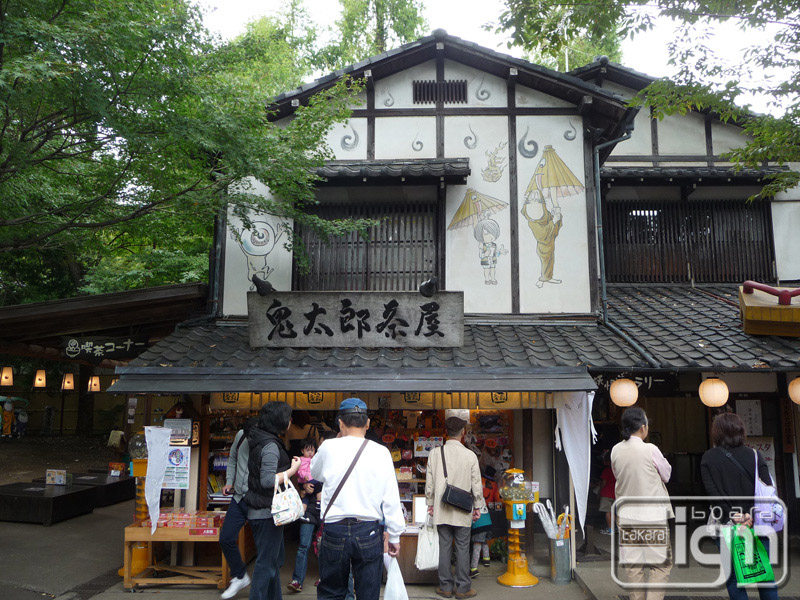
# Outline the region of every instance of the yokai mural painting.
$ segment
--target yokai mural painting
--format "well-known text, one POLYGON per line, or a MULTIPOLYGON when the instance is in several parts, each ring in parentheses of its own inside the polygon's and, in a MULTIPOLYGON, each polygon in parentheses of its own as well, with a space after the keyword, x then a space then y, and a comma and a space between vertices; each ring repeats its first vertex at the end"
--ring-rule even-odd
POLYGON ((228 315, 247 314, 246 292, 256 289, 251 278, 256 274, 260 279, 270 282, 277 290, 291 290, 292 253, 284 247, 287 227, 291 227, 292 223, 269 214, 255 213, 250 216, 250 223, 246 224, 229 210, 228 217, 228 232, 225 245, 223 313, 228 315))
POLYGON ((269 264, 269 256, 284 233, 280 224, 277 228, 265 220, 253 221, 249 229, 243 226, 231 229, 230 235, 238 244, 247 261, 247 281, 251 283, 250 290, 256 289, 251 278, 256 274, 261 279, 266 281, 274 270, 269 264))
POLYGON ((496 268, 499 256, 508 255, 508 250, 502 245, 498 246, 496 242, 500 235, 500 225, 490 216, 506 208, 508 203, 478 192, 468 187, 460 206, 447 229, 452 230, 464 227, 472 226, 474 238, 478 242, 479 248, 478 256, 484 275, 484 285, 497 285, 496 268))
POLYGON ((563 225, 563 216, 560 204, 560 199, 579 194, 584 190, 584 186, 558 155, 552 145, 546 145, 541 158, 525 191, 522 212, 537 243, 537 254, 541 264, 541 273, 536 284, 539 289, 546 283, 555 284, 562 284, 562 279, 554 277, 556 262, 556 241, 563 225))

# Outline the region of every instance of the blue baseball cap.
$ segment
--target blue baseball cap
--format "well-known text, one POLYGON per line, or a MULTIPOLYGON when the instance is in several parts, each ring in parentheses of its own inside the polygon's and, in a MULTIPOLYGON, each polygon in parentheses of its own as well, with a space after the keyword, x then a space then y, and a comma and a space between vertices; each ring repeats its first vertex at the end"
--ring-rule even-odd
POLYGON ((368 408, 365 402, 361 399, 354 397, 343 400, 339 407, 339 412, 343 412, 366 413, 368 408))

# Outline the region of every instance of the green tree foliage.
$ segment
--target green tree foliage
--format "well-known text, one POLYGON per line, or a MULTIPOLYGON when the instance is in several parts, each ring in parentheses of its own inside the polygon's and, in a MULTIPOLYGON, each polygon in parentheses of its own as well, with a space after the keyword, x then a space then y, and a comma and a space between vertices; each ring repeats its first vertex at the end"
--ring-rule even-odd
MULTIPOLYGON (((180 261, 203 235, 207 249, 214 215, 229 201, 240 212, 251 209, 281 214, 317 228, 322 234, 349 229, 365 230, 365 222, 328 223, 305 215, 309 203, 314 202, 312 168, 331 156, 323 141, 328 128, 349 116, 348 101, 360 86, 347 80, 299 109, 291 123, 281 128, 269 122, 264 101, 276 92, 297 85, 312 67, 303 52, 313 41, 314 31, 279 18, 252 24, 244 36, 226 45, 212 39, 202 27, 200 12, 187 0, 30 0, 0 2, 0 199, 0 276, 6 285, 14 268, 21 282, 42 256, 64 254, 71 258, 54 262, 60 272, 49 280, 83 285, 93 292, 134 283, 151 284, 182 280, 159 275, 157 268, 149 276, 132 274, 146 269, 163 259, 178 269, 200 269, 198 260, 180 261), (247 179, 252 176, 266 183, 280 200, 253 195, 247 179), (130 278, 112 279, 122 269, 132 270, 130 278), (81 282, 87 269, 98 269, 88 282, 81 282), (109 264, 101 266, 103 255, 115 254, 109 264)), ((42 299, 61 294, 42 272, 39 289, 20 288, 2 299, 42 299)), ((290 6, 299 15, 298 2, 290 6)))
MULTIPOLYGON (((527 41, 523 47, 529 49, 526 53, 526 59, 536 64, 564 72, 593 61, 595 57, 605 55, 613 62, 620 62, 622 57, 621 42, 614 28, 603 31, 592 30, 584 32, 584 34, 567 41, 564 45, 556 49, 540 42, 537 37, 527 41)), ((566 17, 564 9, 552 12, 561 14, 561 21, 566 17)), ((513 42, 508 45, 512 46, 513 42)))
POLYGON ((415 40, 424 35, 427 25, 422 13, 422 3, 418 0, 339 0, 342 7, 342 15, 334 29, 334 42, 321 50, 320 59, 328 68, 339 68, 384 52, 393 47, 415 40))
MULTIPOLYGON (((557 54, 574 39, 587 33, 600 35, 604 31, 617 31, 620 37, 648 34, 659 17, 671 19, 679 26, 669 48, 671 62, 680 68, 676 77, 656 81, 633 101, 638 104, 649 104, 657 117, 694 110, 710 110, 724 120, 742 126, 751 142, 725 155, 742 167, 758 167, 765 160, 782 164, 800 160, 800 0, 587 0, 578 4, 533 0, 505 0, 505 9, 500 18, 500 29, 510 32, 514 42, 531 49, 543 44, 557 54), (726 60, 724 55, 728 49, 717 44, 711 28, 722 23, 734 23, 744 38, 753 41, 741 57, 733 61, 726 60), (776 115, 752 115, 742 99, 752 95, 767 97, 776 115)), ((800 174, 790 171, 773 178, 763 191, 765 197, 800 184, 800 174)))

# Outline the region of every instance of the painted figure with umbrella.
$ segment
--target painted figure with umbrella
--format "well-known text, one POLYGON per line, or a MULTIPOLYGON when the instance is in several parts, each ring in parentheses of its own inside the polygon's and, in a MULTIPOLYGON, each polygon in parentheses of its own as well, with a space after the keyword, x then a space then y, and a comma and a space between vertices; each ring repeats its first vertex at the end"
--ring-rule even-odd
POLYGON ((540 288, 546 283, 558 284, 562 281, 553 277, 555 262, 555 241, 563 225, 563 221, 559 199, 578 194, 583 191, 584 186, 557 154, 551 145, 546 145, 543 151, 542 157, 526 190, 522 211, 537 242, 537 254, 541 262, 541 274, 536 285, 540 288), (533 219, 528 212, 528 207, 533 201, 541 204, 541 216, 533 219))
POLYGON ((504 209, 509 204, 468 187, 463 200, 447 229, 452 230, 469 226, 473 226, 473 234, 479 245, 479 253, 480 263, 484 271, 484 284, 489 285, 497 285, 495 274, 498 256, 509 254, 502 244, 498 249, 496 241, 500 235, 500 225, 490 216, 504 209))

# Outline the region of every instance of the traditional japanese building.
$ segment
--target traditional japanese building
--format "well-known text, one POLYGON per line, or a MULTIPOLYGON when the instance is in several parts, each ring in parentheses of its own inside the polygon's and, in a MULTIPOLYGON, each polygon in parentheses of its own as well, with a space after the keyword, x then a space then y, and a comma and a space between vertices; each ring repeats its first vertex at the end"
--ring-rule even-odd
MULTIPOLYGON (((336 157, 318 171, 316 213, 323 218, 354 217, 378 219, 367 241, 354 234, 326 241, 279 215, 254 214, 250 230, 230 212, 217 230, 211 291, 214 310, 206 323, 180 329, 116 372, 122 377, 113 390, 131 394, 188 393, 204 411, 249 410, 279 398, 305 410, 331 410, 348 394, 361 394, 375 410, 434 411, 448 407, 513 411, 513 438, 507 455, 539 482, 541 495, 565 504, 573 497, 566 457, 552 448, 556 406, 566 411, 565 398, 598 389, 593 412, 604 448, 616 441, 617 408, 608 401, 607 386, 621 375, 640 382, 640 402, 652 417, 651 435, 675 464, 673 493, 697 492, 699 457, 707 448, 711 414, 696 394, 703 377, 724 376, 732 402, 772 442, 775 473, 783 497, 794 510, 798 495, 794 424, 798 409, 788 401, 787 385, 800 371, 800 338, 745 335, 739 318, 738 287, 746 278, 772 283, 800 279, 800 193, 786 194, 771 202, 745 202, 777 167, 735 171, 719 155, 744 141, 739 129, 703 112, 656 121, 627 103, 651 79, 602 60, 565 75, 482 47, 436 30, 432 35, 349 67, 274 98, 275 121, 288 122, 296 108, 346 75, 364 79, 365 86, 348 122, 334 127, 327 140, 336 157), (302 272, 282 241, 286 225, 302 238, 310 259, 310 272, 302 272), (253 275, 270 284, 275 291, 254 292, 253 275)), ((199 504, 205 505, 207 466, 201 461, 199 504)), ((583 479, 583 467, 570 459, 574 479, 583 479)))

